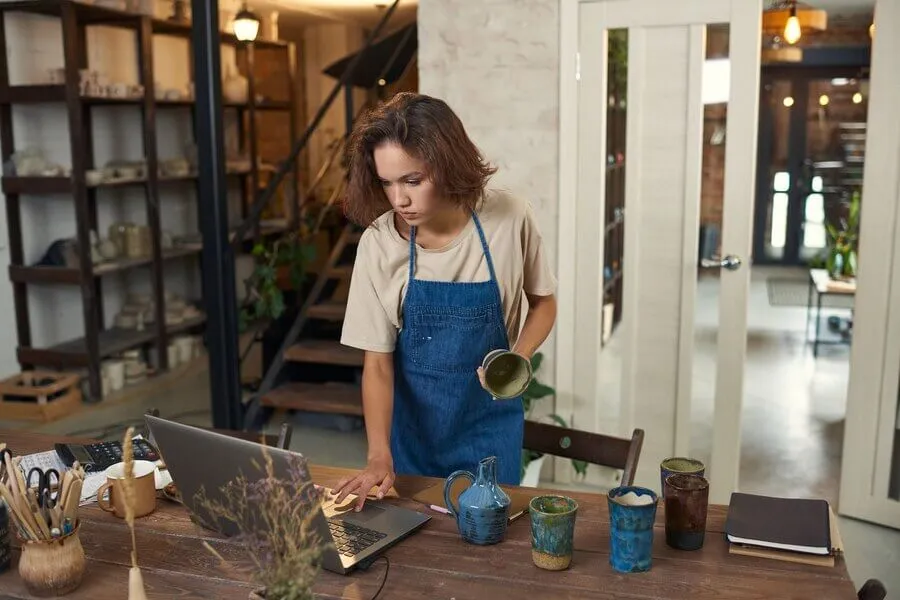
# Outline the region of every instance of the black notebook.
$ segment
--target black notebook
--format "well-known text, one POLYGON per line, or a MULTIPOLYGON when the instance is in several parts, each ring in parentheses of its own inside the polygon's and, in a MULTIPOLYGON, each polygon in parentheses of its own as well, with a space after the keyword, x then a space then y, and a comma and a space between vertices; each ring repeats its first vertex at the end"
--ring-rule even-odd
POLYGON ((749 545, 810 554, 825 555, 831 554, 829 506, 826 500, 779 498, 734 492, 731 497, 726 525, 726 533, 728 541, 735 544, 749 545))

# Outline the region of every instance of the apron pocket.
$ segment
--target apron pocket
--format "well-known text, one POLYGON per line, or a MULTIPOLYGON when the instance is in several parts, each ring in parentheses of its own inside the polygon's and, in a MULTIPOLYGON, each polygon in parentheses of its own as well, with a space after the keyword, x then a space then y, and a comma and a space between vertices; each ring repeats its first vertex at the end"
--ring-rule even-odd
POLYGON ((451 311, 433 312, 417 311, 409 316, 406 333, 409 337, 412 361, 430 370, 445 372, 474 372, 481 364, 485 356, 498 344, 502 345, 502 336, 498 336, 497 319, 492 310, 483 308, 470 309, 458 308, 451 311))

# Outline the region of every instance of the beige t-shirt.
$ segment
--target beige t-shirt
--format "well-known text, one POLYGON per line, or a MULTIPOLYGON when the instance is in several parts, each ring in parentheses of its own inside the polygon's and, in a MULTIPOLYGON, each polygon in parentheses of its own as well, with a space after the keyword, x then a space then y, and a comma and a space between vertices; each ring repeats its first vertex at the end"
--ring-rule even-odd
MULTIPOLYGON (((369 351, 393 352, 402 320, 402 305, 408 282, 409 241, 403 238, 395 227, 393 210, 380 217, 363 233, 358 248, 351 281, 341 341, 344 345, 369 351)), ((555 293, 556 281, 549 267, 545 248, 530 204, 503 191, 488 190, 477 210, 490 250, 500 289, 506 326, 511 348, 518 337, 524 293, 546 297, 555 293)), ((422 280, 465 282, 488 281, 491 277, 474 220, 470 219, 468 224, 454 240, 440 249, 425 249, 417 246, 415 278, 422 280)))

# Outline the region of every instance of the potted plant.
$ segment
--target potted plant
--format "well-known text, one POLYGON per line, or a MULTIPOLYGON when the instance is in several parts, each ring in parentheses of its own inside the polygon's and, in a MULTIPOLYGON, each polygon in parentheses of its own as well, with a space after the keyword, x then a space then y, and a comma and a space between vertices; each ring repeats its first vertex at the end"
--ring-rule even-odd
POLYGON ((245 331, 250 323, 277 319, 284 313, 285 307, 284 297, 279 281, 279 273, 284 270, 288 272, 292 288, 299 290, 305 280, 308 266, 315 258, 315 247, 303 242, 298 232, 293 232, 278 239, 271 244, 257 243, 252 250, 255 266, 251 274, 244 282, 246 297, 240 312, 240 330, 245 331))
POLYGON ((839 218, 839 227, 829 222, 826 226, 828 237, 828 243, 825 267, 832 279, 851 279, 855 277, 857 266, 857 255, 859 231, 860 191, 855 191, 850 200, 846 217, 839 218))
POLYGON ((323 499, 310 480, 307 464, 301 456, 289 455, 287 475, 283 478, 276 475, 271 455, 264 451, 264 466, 260 478, 250 479, 243 473, 221 488, 221 499, 211 499, 202 488, 197 495, 198 518, 208 523, 231 523, 238 532, 232 539, 242 548, 248 560, 240 566, 230 565, 209 543, 204 542, 205 548, 220 560, 226 568, 240 569, 250 565, 249 576, 259 587, 250 594, 250 600, 310 600, 314 598, 312 588, 319 571, 320 558, 327 544, 315 531, 314 519, 323 499))
MULTIPOLYGON (((540 382, 536 376, 543 360, 543 353, 537 353, 531 358, 532 370, 534 377, 523 395, 523 405, 526 419, 531 420, 532 412, 537 401, 547 397, 553 396, 556 392, 554 388, 540 382)), ((521 485, 525 487, 536 487, 545 456, 535 451, 525 449, 522 454, 521 485)), ((588 463, 577 460, 572 460, 573 467, 578 475, 585 477, 588 463)), ((557 425, 568 428, 569 424, 558 414, 552 413, 546 416, 557 425)))

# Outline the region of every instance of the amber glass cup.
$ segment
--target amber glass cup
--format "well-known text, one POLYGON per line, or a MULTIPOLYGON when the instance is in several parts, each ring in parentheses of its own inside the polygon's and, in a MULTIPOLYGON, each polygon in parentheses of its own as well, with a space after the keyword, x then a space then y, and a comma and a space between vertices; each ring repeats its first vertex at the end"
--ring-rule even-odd
POLYGON ((665 521, 666 543, 673 548, 683 550, 696 550, 702 548, 704 541, 708 507, 709 481, 702 476, 693 474, 672 474, 665 479, 665 521))

